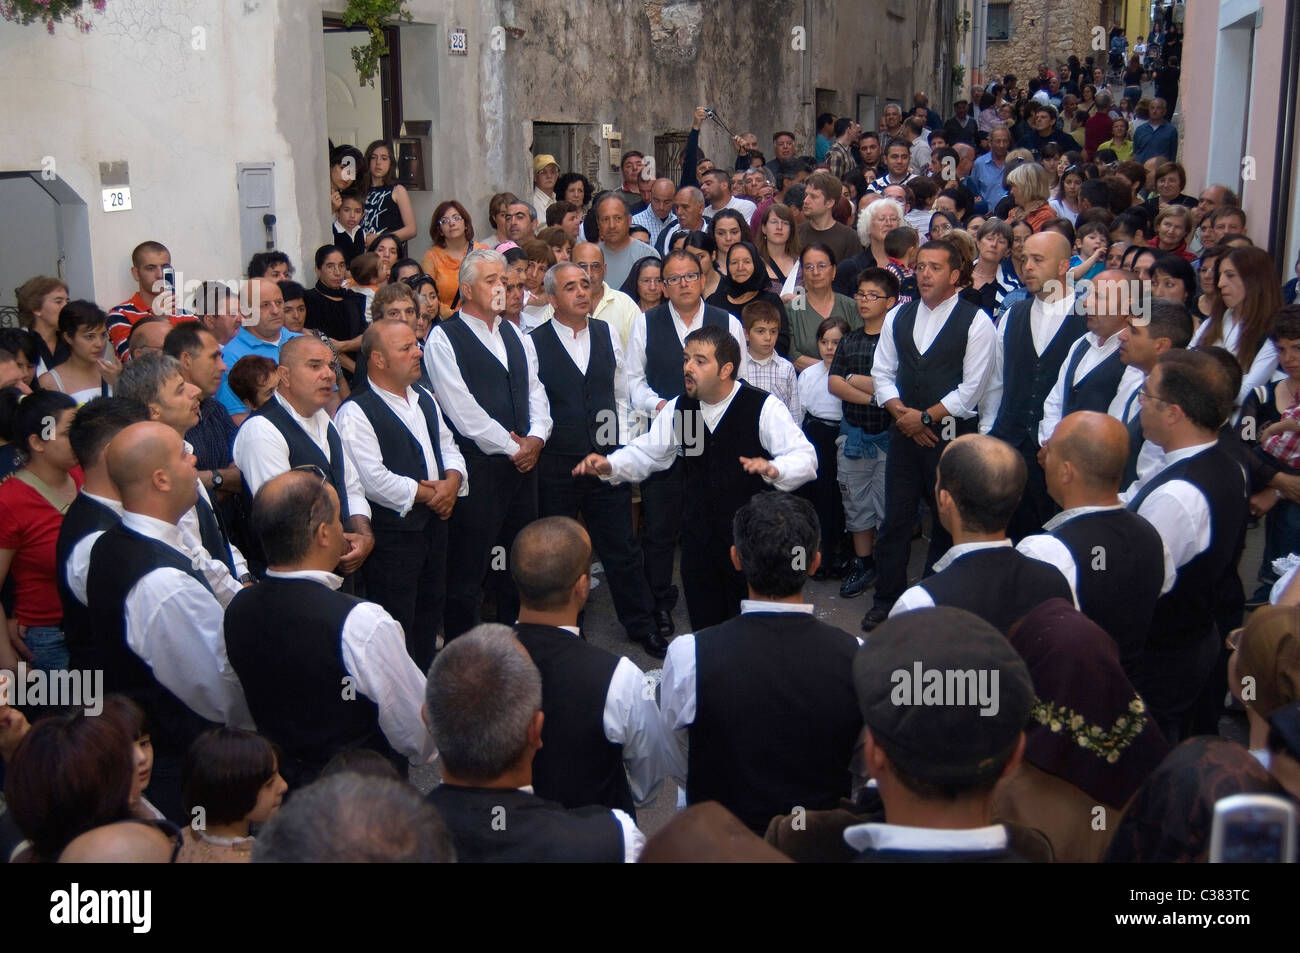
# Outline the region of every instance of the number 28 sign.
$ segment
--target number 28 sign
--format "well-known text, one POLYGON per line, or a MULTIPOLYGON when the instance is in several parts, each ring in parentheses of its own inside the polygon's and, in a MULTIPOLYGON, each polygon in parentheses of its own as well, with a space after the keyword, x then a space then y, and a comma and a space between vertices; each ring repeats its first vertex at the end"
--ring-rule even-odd
POLYGON ((130 210, 132 206, 130 188, 126 186, 111 187, 102 189, 103 211, 108 212, 130 210))

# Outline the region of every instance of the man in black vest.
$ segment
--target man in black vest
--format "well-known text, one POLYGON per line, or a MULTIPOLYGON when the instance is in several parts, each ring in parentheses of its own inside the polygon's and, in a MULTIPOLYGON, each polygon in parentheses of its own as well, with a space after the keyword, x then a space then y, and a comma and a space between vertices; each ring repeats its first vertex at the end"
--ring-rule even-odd
MULTIPOLYGON (((461 309, 431 330, 423 359, 444 413, 467 464, 471 493, 454 509, 449 528, 444 638, 450 640, 477 624, 482 590, 489 570, 505 573, 505 557, 518 530, 538 516, 536 463, 552 428, 546 393, 537 376, 537 356, 529 339, 502 317, 505 295, 505 257, 493 251, 479 250, 467 254, 459 270, 461 309)), ((507 579, 497 592, 497 618, 505 623, 516 620, 519 599, 507 579)))
POLYGON ((1014 541, 1037 531, 1057 508, 1048 493, 1039 459, 1038 425, 1044 415, 1044 404, 1056 380, 1070 347, 1086 330, 1086 318, 1075 306, 1075 295, 1066 285, 1072 248, 1061 233, 1046 231, 1032 235, 1024 241, 1024 263, 1019 272, 1024 286, 1034 296, 1015 305, 999 325, 994 365, 981 407, 980 430, 1009 443, 1021 452, 1027 467, 1026 489, 1008 530, 1014 541))
POLYGON ((1161 453, 1158 447, 1146 440, 1142 433, 1139 393, 1161 354, 1173 349, 1187 348, 1193 333, 1193 321, 1184 304, 1156 299, 1150 302, 1148 314, 1138 317, 1131 317, 1119 334, 1119 355, 1127 368, 1109 412, 1125 426, 1129 441, 1129 450, 1120 490, 1127 490, 1139 477, 1148 475, 1151 468, 1159 464, 1161 453))
POLYGON ((265 482, 253 500, 252 523, 269 561, 265 580, 239 594, 226 610, 223 627, 226 652, 247 693, 248 704, 260 732, 281 748, 280 773, 292 789, 313 782, 330 759, 342 751, 363 747, 380 752, 405 775, 406 762, 425 763, 436 754, 419 718, 425 679, 408 654, 401 627, 381 606, 337 591, 343 580, 333 572, 348 545, 342 528, 338 496, 329 483, 311 471, 294 470, 265 482))
POLYGON ((268 480, 296 467, 316 467, 326 475, 339 497, 349 548, 341 559, 337 570, 346 577, 359 569, 375 545, 370 520, 371 511, 355 465, 325 407, 334 395, 333 351, 319 339, 308 334, 287 339, 281 347, 278 388, 269 400, 240 427, 233 446, 234 459, 243 476, 245 486, 251 497, 268 480))
POLYGON ((626 485, 613 485, 589 476, 574 478, 571 471, 590 453, 608 453, 622 445, 626 428, 627 384, 619 338, 605 321, 590 318, 590 280, 582 269, 573 264, 557 264, 548 271, 544 282, 554 310, 553 316, 529 335, 537 354, 539 379, 545 387, 553 423, 552 434, 538 462, 540 515, 577 517, 581 514, 606 574, 616 612, 628 636, 655 657, 662 658, 668 644, 656 629, 653 613, 654 604, 646 578, 642 553, 633 528, 631 488, 626 485))
POLYGON ((536 793, 571 808, 595 804, 621 809, 635 818, 635 806, 654 799, 666 771, 664 737, 652 688, 647 691, 643 673, 633 662, 587 643, 578 629, 578 616, 590 592, 591 539, 579 523, 565 516, 539 519, 518 533, 510 555, 510 568, 522 601, 516 633, 541 673, 545 719, 541 747, 533 762, 533 783, 536 793))
MULTIPOLYGON (((740 354, 745 354, 744 331, 739 321, 731 314, 703 303, 700 265, 688 251, 668 252, 662 264, 662 278, 666 300, 633 323, 626 354, 630 407, 641 419, 652 420, 674 399, 683 394, 682 355, 687 335, 707 325, 727 330, 736 339, 740 354)), ((659 634, 666 639, 674 630, 671 614, 677 599, 677 590, 672 581, 674 553, 682 526, 683 499, 683 468, 677 463, 662 472, 648 476, 642 483, 643 544, 647 579, 655 602, 655 619, 659 634)))
POLYGON ((532 792, 534 758, 541 746, 544 720, 542 676, 512 631, 503 625, 483 624, 466 633, 439 652, 429 673, 424 712, 426 723, 440 750, 442 783, 427 796, 441 814, 452 837, 459 862, 636 862, 646 839, 625 811, 595 805, 571 809, 532 792))
POLYGON ((789 813, 797 807, 813 810, 833 808, 850 792, 847 757, 862 725, 853 692, 851 667, 859 640, 840 629, 817 620, 813 606, 803 601, 803 587, 820 562, 819 524, 812 504, 788 493, 763 492, 735 513, 730 562, 744 573, 748 594, 739 616, 714 627, 673 640, 665 661, 661 689, 661 709, 665 730, 676 738, 670 770, 686 788, 688 803, 717 800, 756 833, 763 834, 772 817, 789 813))
POLYGON ((954 544, 934 566, 934 574, 907 590, 893 606, 891 616, 940 604, 970 610, 1006 634, 1012 624, 1045 600, 1058 597, 1074 602, 1068 582, 1056 566, 1018 553, 1005 532, 1026 483, 1024 458, 1005 442, 984 435, 972 434, 959 437, 945 448, 938 465, 935 493, 939 520, 954 544))
POLYGON ((113 437, 128 426, 147 419, 147 410, 136 402, 117 397, 99 397, 79 408, 68 431, 70 445, 83 471, 84 482, 80 492, 64 515, 56 544, 57 586, 63 610, 62 628, 65 634, 72 669, 92 670, 101 668, 95 655, 91 620, 87 606, 87 576, 92 548, 102 533, 121 522, 122 506, 119 492, 108 475, 105 450, 113 437))
POLYGON ((1063 417, 1080 410, 1107 412, 1115 398, 1126 369, 1119 355, 1120 335, 1128 326, 1131 318, 1140 316, 1143 305, 1140 280, 1133 272, 1110 269, 1100 273, 1093 280, 1083 303, 1088 331, 1072 345, 1062 365, 1056 381, 1045 403, 1043 416, 1038 426, 1038 439, 1040 446, 1048 442, 1055 427, 1063 417))
POLYGON ((995 359, 996 331, 989 316, 957 296, 964 261, 955 246, 943 241, 930 241, 918 251, 916 275, 920 299, 901 306, 886 318, 874 360, 875 400, 895 418, 886 467, 886 511, 875 549, 878 574, 873 605, 861 623, 867 632, 882 622, 906 587, 909 552, 919 506, 923 500, 932 514, 930 547, 926 559, 926 575, 953 542, 937 517, 934 492, 936 470, 943 448, 959 435, 977 430, 976 413, 995 359))
POLYGON ((105 691, 126 694, 143 708, 151 725, 155 758, 149 799, 172 820, 181 820, 180 773, 182 759, 192 741, 213 722, 251 730, 253 726, 241 684, 227 658, 222 633, 223 605, 205 576, 202 548, 192 545, 178 525, 184 513, 194 506, 198 484, 194 458, 174 429, 155 421, 126 426, 110 443, 106 452, 107 473, 119 490, 124 510, 121 523, 105 531, 93 545, 87 577, 87 598, 97 659, 103 666, 105 691))
POLYGON ((1048 492, 1063 509, 1043 526, 1044 534, 1027 536, 1016 546, 1020 553, 1056 566, 1068 581, 1081 611, 1107 632, 1118 645, 1121 664, 1131 681, 1135 679, 1156 603, 1169 575, 1169 553, 1152 525, 1122 505, 1117 492, 1129 449, 1128 432, 1113 416, 1082 410, 1062 419, 1043 452, 1048 492))
POLYGON ((1236 398, 1227 374, 1211 356, 1199 351, 1173 350, 1162 354, 1140 390, 1142 432, 1164 452, 1161 469, 1135 485, 1127 506, 1154 526, 1172 557, 1173 578, 1158 601, 1135 684, 1171 744, 1190 733, 1214 732, 1223 696, 1223 680, 1211 675, 1226 655, 1215 621, 1222 600, 1243 601, 1237 567, 1243 546, 1248 509, 1245 472, 1218 444, 1218 431, 1236 398))
POLYGON ((844 840, 859 853, 857 862, 1013 862, 1021 859, 1010 846, 1006 827, 993 822, 994 790, 999 780, 1016 772, 1026 745, 1024 729, 1035 700, 1033 684, 1023 660, 1002 634, 986 622, 960 609, 941 607, 912 612, 882 624, 856 653, 852 669, 857 699, 866 727, 861 770, 876 780, 886 822, 855 825, 844 830, 844 840))
MULTIPOLYGON (((159 352, 147 352, 127 362, 115 386, 115 395, 146 405, 151 419, 171 427, 184 440, 187 433, 198 423, 201 390, 185 379, 179 361, 159 352)), ((210 581, 227 574, 231 582, 251 582, 247 563, 239 549, 231 543, 206 487, 200 482, 194 507, 181 518, 180 528, 200 543, 213 559, 224 566, 225 573, 209 574, 210 581)), ((238 587, 237 583, 224 600, 231 598, 238 587)), ((186 442, 187 452, 192 453, 194 448, 186 442)))
POLYGON ((686 336, 683 377, 685 394, 666 403, 648 432, 608 457, 592 453, 574 469, 573 476, 599 476, 612 482, 635 482, 676 465, 681 469, 684 495, 681 574, 691 626, 696 631, 736 616, 746 592, 744 578, 730 563, 734 513, 768 485, 791 492, 816 476, 816 452, 778 398, 735 379, 741 352, 734 337, 721 327, 707 324, 686 336))
POLYGON ((410 655, 422 673, 431 664, 445 604, 447 525, 457 498, 468 493, 467 466, 431 393, 416 384, 422 373, 422 353, 413 330, 401 320, 383 319, 372 324, 363 335, 360 353, 367 369, 367 386, 357 389, 334 418, 370 502, 376 546, 362 568, 368 597, 388 611, 402 626, 410 655))

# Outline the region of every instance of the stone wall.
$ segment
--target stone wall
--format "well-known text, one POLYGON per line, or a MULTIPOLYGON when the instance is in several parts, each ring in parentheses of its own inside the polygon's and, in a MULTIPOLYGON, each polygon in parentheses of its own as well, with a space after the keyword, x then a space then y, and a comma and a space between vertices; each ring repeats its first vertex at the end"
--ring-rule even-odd
POLYGON ((1015 74, 1023 88, 1029 78, 1036 76, 1039 64, 1046 62, 1053 71, 1071 55, 1077 55, 1081 61, 1088 55, 1097 56, 1100 63, 1105 54, 1092 52, 1091 45, 1094 27, 1101 25, 1101 0, 1011 0, 1011 38, 1004 41, 989 39, 987 47, 988 75, 1015 74))

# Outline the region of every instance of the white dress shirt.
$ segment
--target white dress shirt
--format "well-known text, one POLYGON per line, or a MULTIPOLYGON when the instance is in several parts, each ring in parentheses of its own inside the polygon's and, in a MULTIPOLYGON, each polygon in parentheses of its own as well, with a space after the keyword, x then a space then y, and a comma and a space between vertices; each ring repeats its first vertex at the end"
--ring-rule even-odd
POLYGON ((972 829, 943 829, 921 828, 883 823, 865 823, 847 827, 843 833, 844 842, 859 853, 868 849, 905 851, 982 852, 1005 850, 1009 844, 1005 826, 998 824, 972 829))
MULTIPOLYGON (((255 495, 263 483, 291 469, 288 444, 273 423, 264 417, 254 414, 247 418, 238 430, 232 451, 234 460, 251 495, 255 495)), ((298 424, 326 458, 330 459, 328 432, 333 425, 327 412, 322 407, 309 418, 302 417, 277 393, 270 398, 279 401, 292 420, 298 424)), ((345 484, 349 514, 370 518, 371 512, 356 464, 340 435, 344 457, 345 484)))
MULTIPOLYGON (((960 419, 973 417, 984 393, 993 364, 997 338, 996 329, 989 317, 981 310, 972 321, 968 330, 961 382, 939 401, 952 417, 960 419)), ((886 316, 874 358, 872 376, 875 383, 877 405, 883 407, 889 400, 900 397, 896 382, 899 366, 899 358, 894 332, 894 324, 901 306, 896 306, 886 316)), ((913 331, 913 342, 920 353, 924 356, 946 324, 958 301, 959 296, 955 293, 932 310, 919 300, 913 331)))
MULTIPOLYGON (((1031 334, 1036 356, 1042 356, 1068 317, 1074 312, 1075 296, 1070 294, 1057 301, 1046 302, 1034 296, 1031 302, 1029 317, 1031 334)), ((1003 391, 1006 362, 1005 337, 1009 319, 1005 314, 997 327, 997 343, 994 349, 992 365, 984 395, 980 402, 980 433, 990 433, 999 413, 1003 391)))
MULTIPOLYGON (((1259 342, 1259 347, 1250 367, 1243 376, 1242 384, 1234 405, 1239 408, 1254 388, 1269 382, 1278 370, 1278 356, 1275 345, 1267 336, 1259 342)), ((1204 321, 1194 334, 1189 346, 1216 345, 1224 348, 1235 356, 1241 332, 1241 323, 1229 308, 1222 319, 1220 336, 1214 341, 1205 340, 1210 321, 1204 321)))
MULTIPOLYGON (((627 373, 623 350, 616 329, 609 328, 614 361, 613 394, 618 415, 619 434, 617 442, 621 445, 629 440, 631 419, 630 412, 627 373)), ((589 319, 586 325, 574 331, 552 317, 548 318, 558 339, 579 372, 585 376, 590 363, 591 345, 590 321, 599 319, 589 319)))
MULTIPOLYGON (((83 606, 88 606, 87 581, 91 552, 95 543, 104 531, 96 530, 88 534, 75 544, 63 568, 65 583, 76 600, 83 606)), ((120 518, 124 512, 121 502, 89 493, 82 488, 81 493, 111 510, 120 518)))
POLYGON ((1094 369, 1119 349, 1119 331, 1102 341, 1094 332, 1087 332, 1076 341, 1062 363, 1057 380, 1044 404, 1044 413, 1039 425, 1038 437, 1040 446, 1047 443, 1060 420, 1064 406, 1066 390, 1084 378, 1094 369), (1072 377, 1069 375, 1071 362, 1080 348, 1086 348, 1072 377))
MULTIPOLYGON (((611 744, 620 745, 623 751, 623 762, 632 795, 638 807, 644 805, 657 795, 672 757, 652 690, 647 690, 647 679, 641 669, 627 657, 621 657, 610 680, 603 711, 602 724, 605 737, 611 744)), ((580 637, 579 628, 571 626, 559 626, 576 637, 580 637)))
MULTIPOLYGON (((1108 408, 1108 414, 1127 425, 1140 415, 1141 404, 1137 394, 1146 381, 1146 375, 1142 369, 1134 365, 1130 365, 1122 376, 1116 396, 1108 408)), ((1140 486, 1154 473, 1163 467, 1164 454, 1159 446, 1147 439, 1143 439, 1136 464, 1136 478, 1140 486)), ((1131 496, 1131 490, 1121 494, 1121 502, 1126 502, 1131 496)))
MULTIPOLYGON (((815 450, 779 399, 768 394, 763 402, 759 420, 759 441, 778 470, 777 479, 761 478, 777 490, 791 491, 816 478, 817 462, 815 450)), ((676 412, 678 398, 673 398, 654 421, 649 431, 607 457, 613 468, 611 474, 601 478, 612 483, 638 483, 654 473, 668 469, 677 458, 681 440, 676 412)), ((710 433, 714 431, 739 390, 739 382, 733 382, 732 390, 722 401, 712 404, 700 402, 700 414, 710 433)), ((737 479, 744 472, 738 459, 735 465, 737 479)))
MULTIPOLYGON (((155 679, 196 713, 207 720, 243 729, 254 728, 240 681, 227 657, 223 630, 224 608, 217 598, 187 573, 171 567, 160 567, 145 574, 126 595, 124 610, 125 635, 129 648, 149 667, 155 679)), ((168 546, 193 562, 197 554, 187 545, 178 526, 128 510, 122 517, 124 527, 168 546)))
MULTIPOLYGON (((1044 533, 1027 536, 1015 546, 1021 554, 1053 565, 1060 570, 1070 586, 1073 600, 1078 608, 1078 567, 1069 548, 1054 534, 1057 529, 1074 518, 1088 514, 1120 510, 1125 508, 1122 503, 1105 506, 1083 506, 1061 511, 1043 525, 1044 533)), ((1160 595, 1164 595, 1172 586, 1176 571, 1169 548, 1164 546, 1164 580, 1160 595)))
MULTIPOLYGON (((474 398, 462 374, 451 342, 443 326, 435 325, 429 336, 424 352, 425 367, 440 403, 443 414, 463 437, 473 440, 485 454, 513 457, 521 449, 507 429, 493 419, 474 398)), ((527 363, 530 430, 524 437, 536 437, 544 442, 549 438, 552 426, 548 399, 537 375, 537 360, 534 346, 528 337, 498 315, 491 325, 463 311, 457 312, 465 325, 499 362, 508 370, 508 357, 503 335, 512 333, 522 346, 527 363)))
POLYGON ((820 419, 828 421, 840 421, 843 415, 843 402, 830 393, 828 386, 829 369, 823 360, 800 371, 797 380, 800 403, 804 411, 820 419))
POLYGON ((706 203, 702 213, 706 221, 710 223, 716 214, 725 209, 733 209, 743 215, 746 222, 750 221, 757 210, 757 206, 751 200, 735 195, 731 195, 726 205, 719 209, 714 209, 710 203, 706 203))
MULTIPOLYGON (((407 757, 412 764, 423 764, 438 757, 435 744, 422 719, 426 680, 408 654, 402 627, 377 602, 360 602, 347 615, 341 635, 341 652, 344 668, 353 679, 357 690, 376 704, 380 728, 395 751, 407 757)), ((343 578, 330 572, 310 570, 283 571, 267 570, 267 578, 308 580, 335 590, 341 586, 343 578)))
MULTIPOLYGON (((647 418, 655 417, 659 402, 671 395, 659 395, 650 387, 646 378, 647 352, 647 321, 645 315, 639 315, 633 322, 626 351, 627 371, 631 405, 633 411, 647 418)), ((704 326, 704 303, 701 299, 698 310, 686 321, 671 302, 667 302, 674 329, 684 348, 687 335, 704 326)), ((747 351, 743 327, 734 315, 729 315, 728 329, 737 341, 743 356, 747 351)))
MULTIPOLYGON (((1203 492, 1188 480, 1175 479, 1158 486, 1143 501, 1137 512, 1151 523, 1159 533, 1172 559, 1172 568, 1175 573, 1209 547, 1211 539, 1211 515, 1209 503, 1203 492)), ((1175 463, 1216 447, 1217 440, 1164 454, 1163 465, 1151 478, 1175 463)), ((1131 500, 1140 492, 1148 481, 1139 479, 1126 495, 1131 500)), ((1166 589, 1171 588, 1175 581, 1166 562, 1166 589)), ((1246 487, 1245 476, 1243 472, 1243 495, 1246 487)))
MULTIPOLYGON (((642 313, 634 300, 621 290, 613 289, 602 281, 600 292, 601 296, 591 309, 590 318, 604 320, 614 333, 614 338, 620 349, 626 350, 632 326, 642 313)), ((554 307, 548 303, 541 313, 538 325, 542 324, 554 317, 554 307)), ((593 298, 597 289, 593 288, 593 298)))
MULTIPOLYGON (((391 471, 386 467, 374 427, 360 406, 348 400, 336 411, 335 422, 351 460, 355 461, 358 476, 368 499, 405 517, 413 507, 419 484, 416 480, 391 471)), ((385 402, 420 445, 429 479, 437 479, 437 463, 424 413, 419 406, 417 388, 408 386, 404 395, 396 394, 380 387, 370 378, 368 388, 385 402)), ((448 425, 434 399, 435 411, 438 415, 439 443, 445 472, 456 471, 462 476, 458 497, 469 495, 467 467, 448 425)), ((432 394, 422 392, 432 400, 432 394)))

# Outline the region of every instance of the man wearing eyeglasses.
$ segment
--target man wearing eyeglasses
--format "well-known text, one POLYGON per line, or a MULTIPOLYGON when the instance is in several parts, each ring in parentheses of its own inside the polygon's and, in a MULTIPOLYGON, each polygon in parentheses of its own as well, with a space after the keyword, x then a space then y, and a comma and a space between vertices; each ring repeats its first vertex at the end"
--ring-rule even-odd
MULTIPOLYGON (((672 400, 683 394, 682 356, 687 335, 703 326, 714 326, 729 332, 735 339, 742 355, 746 351, 742 324, 731 314, 702 302, 700 264, 689 252, 679 250, 667 254, 661 272, 666 301, 634 320, 626 352, 630 404, 633 413, 651 420, 672 400)), ((681 526, 684 495, 681 462, 651 476, 642 483, 643 535, 647 578, 655 601, 655 615, 658 632, 666 639, 674 631, 671 613, 679 595, 672 581, 674 552, 681 526)))
MULTIPOLYGON (((632 326, 642 313, 634 300, 620 290, 610 287, 606 280, 606 269, 603 252, 598 244, 591 242, 582 242, 575 246, 572 253, 572 263, 587 274, 590 284, 590 317, 606 322, 615 333, 620 349, 627 346, 632 326)), ((543 324, 554 316, 554 308, 549 304, 541 312, 540 319, 543 324)))
POLYGON ((1143 434, 1165 453, 1160 470, 1136 486, 1126 505, 1153 525, 1171 554, 1175 577, 1171 588, 1158 600, 1135 685, 1171 745, 1189 734, 1214 733, 1222 705, 1224 676, 1213 676, 1227 662, 1216 620, 1228 609, 1245 603, 1237 566, 1242 551, 1248 513, 1246 473, 1218 443, 1218 431, 1231 412, 1236 396, 1227 372, 1209 353, 1174 349, 1161 355, 1138 393, 1143 434))

